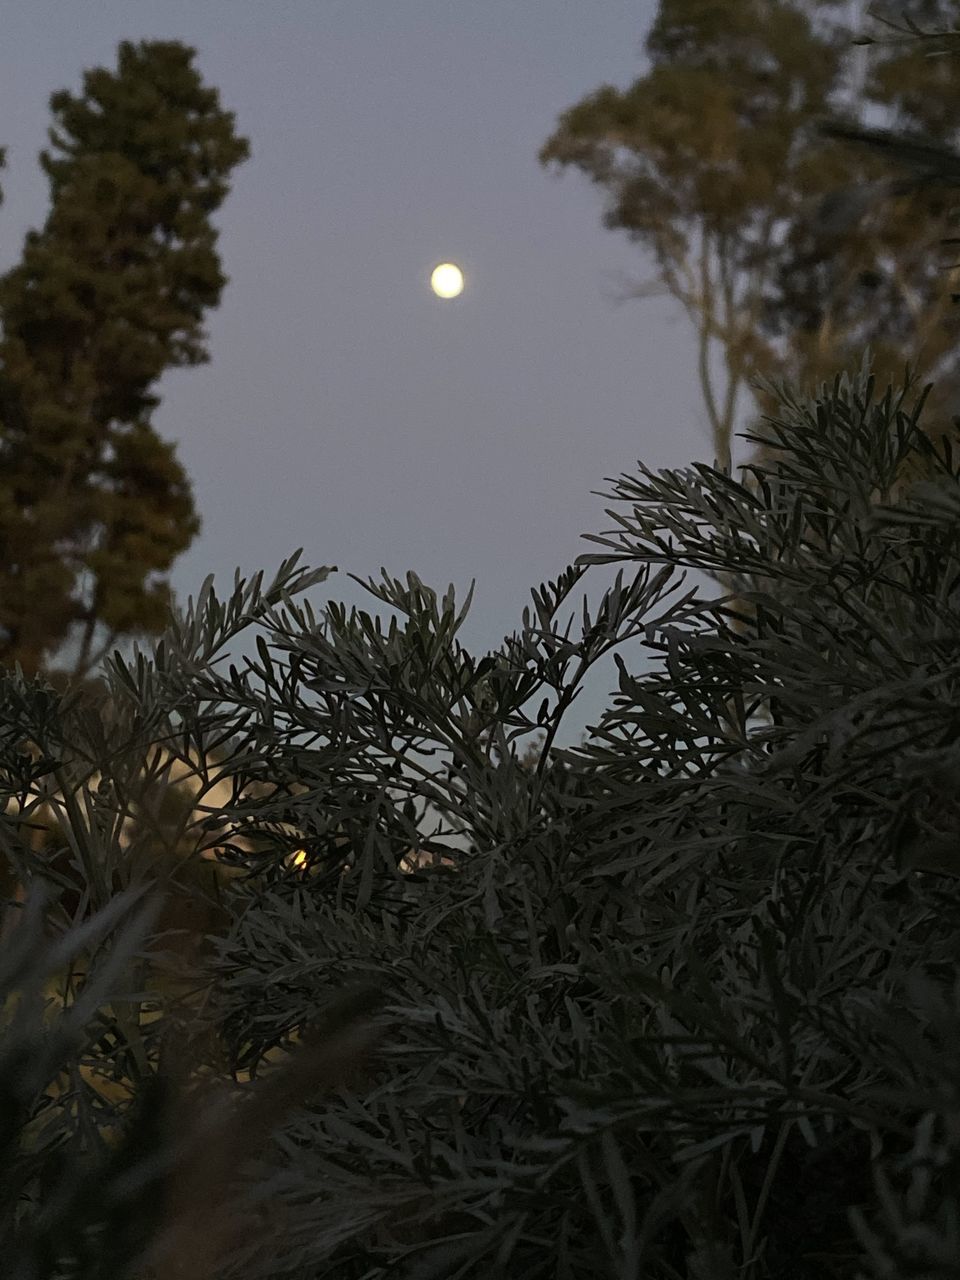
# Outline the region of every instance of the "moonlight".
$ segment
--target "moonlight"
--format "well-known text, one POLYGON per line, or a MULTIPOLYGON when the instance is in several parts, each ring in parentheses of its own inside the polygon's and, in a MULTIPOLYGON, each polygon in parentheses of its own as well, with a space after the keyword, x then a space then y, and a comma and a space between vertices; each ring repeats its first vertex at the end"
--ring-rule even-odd
POLYGON ((433 291, 440 299, 451 299, 457 297, 464 289, 464 277, 460 268, 453 263, 445 262, 436 266, 431 275, 430 284, 433 291))

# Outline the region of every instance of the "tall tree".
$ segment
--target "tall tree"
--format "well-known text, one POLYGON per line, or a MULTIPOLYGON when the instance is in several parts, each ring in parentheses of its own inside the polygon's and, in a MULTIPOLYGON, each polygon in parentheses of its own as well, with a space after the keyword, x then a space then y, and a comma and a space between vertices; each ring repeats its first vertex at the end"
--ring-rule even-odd
MULTIPOLYGON (((817 128, 827 116, 858 120, 879 111, 900 127, 935 127, 946 134, 960 130, 960 79, 954 61, 931 77, 917 48, 900 48, 862 68, 845 21, 849 7, 816 0, 663 0, 646 45, 651 69, 628 89, 602 88, 567 111, 541 152, 542 163, 579 169, 608 193, 606 222, 653 252, 657 277, 642 293, 669 293, 683 305, 698 331, 700 379, 716 458, 728 463, 740 395, 758 374, 804 383, 830 378, 870 344, 880 376, 898 380, 905 359, 939 375, 944 404, 956 400, 960 375, 950 283, 928 249, 957 200, 942 187, 904 187, 871 207, 867 220, 848 218, 825 229, 830 198, 853 182, 860 192, 877 193, 891 177, 888 160, 878 152, 855 151, 817 128), (718 378, 713 354, 721 355, 723 372, 718 378)), ((767 409, 769 397, 754 391, 759 407, 767 409)), ((924 14, 945 4, 923 0, 924 14)))
POLYGON ((28 232, 21 262, 0 280, 0 663, 35 671, 68 645, 74 646, 73 673, 83 676, 118 638, 161 629, 171 594, 166 572, 200 529, 191 489, 173 444, 160 439, 152 424, 157 382, 165 370, 208 361, 203 315, 218 304, 225 282, 211 218, 227 196, 231 171, 250 154, 248 144, 193 64, 195 51, 178 42, 121 43, 116 68, 87 70, 79 96, 64 90, 51 96, 54 124, 40 162, 50 182, 51 208, 42 230, 28 232))

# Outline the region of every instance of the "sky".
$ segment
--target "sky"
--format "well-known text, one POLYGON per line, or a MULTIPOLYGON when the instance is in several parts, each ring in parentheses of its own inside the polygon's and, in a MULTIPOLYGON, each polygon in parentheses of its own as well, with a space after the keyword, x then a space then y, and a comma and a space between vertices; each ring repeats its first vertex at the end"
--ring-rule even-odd
MULTIPOLYGON (((651 263, 635 245, 602 227, 602 194, 579 175, 545 172, 536 156, 562 111, 604 82, 624 85, 644 72, 642 43, 656 10, 654 0, 132 0, 3 0, 5 55, 0 87, 0 143, 8 148, 0 222, 0 269, 18 260, 25 231, 47 215, 47 186, 35 159, 46 140, 51 92, 79 88, 84 68, 114 64, 119 40, 178 39, 197 48, 197 64, 253 149, 216 221, 228 284, 220 308, 208 317, 210 364, 169 373, 159 386, 158 431, 178 444, 204 527, 171 576, 182 601, 212 572, 221 595, 229 594, 235 571, 272 573, 297 547, 305 564, 339 569, 310 600, 333 598, 378 611, 377 603, 345 575, 403 577, 410 568, 435 589, 477 587, 462 640, 483 653, 519 626, 531 588, 555 577, 589 546, 580 535, 610 528, 598 490, 641 460, 655 469, 711 460, 690 328, 671 299, 623 300, 631 285, 652 277, 651 263), (444 259, 459 263, 467 279, 462 297, 444 303, 429 292, 429 272, 444 259)), ((568 742, 598 717, 614 682, 609 669, 592 678, 564 726, 568 742)), ((587 598, 595 601, 613 574, 599 568, 586 575, 587 598)))

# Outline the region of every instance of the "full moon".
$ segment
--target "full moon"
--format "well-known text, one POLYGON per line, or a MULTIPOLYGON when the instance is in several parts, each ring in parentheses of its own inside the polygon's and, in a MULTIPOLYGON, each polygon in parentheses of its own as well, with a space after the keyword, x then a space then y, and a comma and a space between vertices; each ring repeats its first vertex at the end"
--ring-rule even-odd
POLYGON ((460 268, 453 263, 445 262, 435 267, 431 275, 430 282, 433 292, 442 299, 449 299, 457 297, 464 289, 464 277, 460 268))

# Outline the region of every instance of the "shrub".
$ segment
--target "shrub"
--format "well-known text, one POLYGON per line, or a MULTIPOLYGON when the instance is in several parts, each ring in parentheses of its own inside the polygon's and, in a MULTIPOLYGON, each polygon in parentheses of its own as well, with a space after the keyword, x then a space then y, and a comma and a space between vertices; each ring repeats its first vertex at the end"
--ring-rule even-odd
MULTIPOLYGON (((99 744, 96 717, 41 687, 8 678, 0 770, 8 798, 47 776, 76 801, 62 825, 95 906, 175 874, 147 840, 135 859, 117 851, 122 782, 150 742, 199 765, 213 750, 231 783, 202 821, 232 877, 222 890, 228 924, 178 967, 170 935, 152 936, 127 1004, 97 1015, 99 1065, 143 1097, 170 1078, 163 1037, 191 1029, 179 1090, 206 1105, 195 1081, 223 1079, 238 1108, 271 1087, 284 1095, 253 1147, 237 1148, 205 1185, 226 1181, 248 1229, 217 1236, 216 1274, 241 1280, 403 1277, 860 1277, 953 1276, 958 1254, 957 997, 960 464, 920 429, 923 398, 910 383, 880 396, 866 369, 805 400, 778 386, 780 413, 765 421, 766 460, 741 480, 706 466, 621 477, 609 496, 615 529, 591 539, 600 549, 535 591, 521 629, 479 659, 456 638, 467 607, 409 577, 365 583, 392 620, 331 604, 320 619, 295 596, 322 578, 287 562, 265 593, 258 577, 221 603, 209 584, 149 654, 107 664, 114 719, 99 744), (375 1053, 343 1058, 326 1097, 295 1066, 331 1044, 344 991, 375 991, 375 1053), (620 687, 580 748, 559 747, 558 733, 587 669, 615 651, 620 687), (560 613, 593 564, 617 564, 622 572, 575 629, 560 613), (231 665, 224 649, 245 626, 261 626, 256 658, 231 665), (690 568, 727 583, 731 594, 713 597, 685 581, 690 568), (639 641, 656 660, 653 671, 628 667, 639 641), (926 479, 910 488, 893 483, 915 462, 926 479), (534 765, 521 752, 535 730, 545 737, 534 765)), ((138 1113, 121 1100, 79 1125, 61 1108, 54 1127, 78 1170, 94 1158, 97 1134, 138 1113)), ((20 809, 3 821, 5 848, 24 882, 45 876, 20 809)), ((214 1274, 194 1235, 178 1256, 182 1275, 214 1274)), ((184 1114, 174 1110, 146 1144, 181 1140, 184 1114)), ((159 1178, 175 1221, 185 1212, 169 1162, 159 1178)), ((66 1253, 24 1277, 78 1274, 66 1253)), ((69 1012, 87 990, 67 980, 60 999, 69 1012)), ((6 1165, 54 1158, 49 1146, 6 1165)), ((28 1125, 45 1107, 34 1090, 28 1125)), ((37 1208, 18 1209, 24 1232, 37 1208)))

